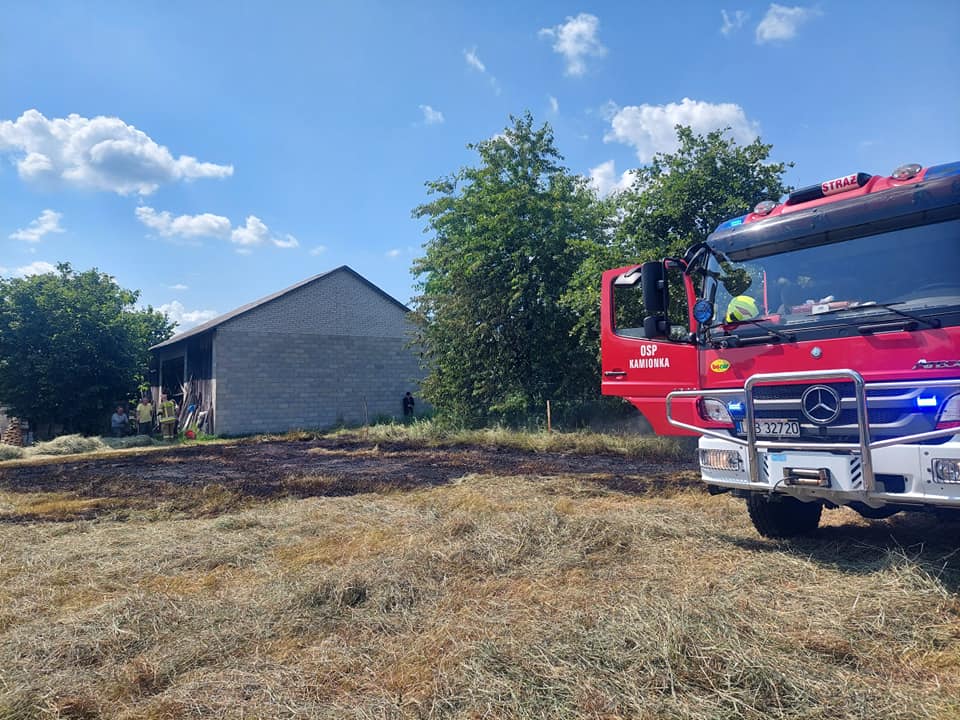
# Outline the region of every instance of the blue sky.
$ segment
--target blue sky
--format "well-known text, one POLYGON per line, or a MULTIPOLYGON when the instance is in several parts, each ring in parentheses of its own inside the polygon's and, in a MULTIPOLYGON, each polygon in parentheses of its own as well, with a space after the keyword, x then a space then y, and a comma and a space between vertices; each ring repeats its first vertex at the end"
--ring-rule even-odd
POLYGON ((95 266, 142 293, 143 302, 168 309, 185 327, 337 265, 347 264, 404 302, 413 294, 410 262, 426 237, 410 210, 426 198, 423 184, 475 160, 465 144, 493 136, 516 114, 528 110, 555 127, 557 143, 571 169, 593 178, 599 192, 614 192, 626 173, 670 146, 672 125, 679 120, 703 131, 727 124, 745 142, 757 134, 774 145, 774 159, 797 162, 787 181, 799 186, 860 170, 887 174, 904 161, 932 164, 960 159, 960 3, 953 2, 667 3, 588 2, 382 3, 364 2, 108 3, 19 3, 6 6, 0 41, 0 273, 25 274, 65 259, 81 270, 95 266))

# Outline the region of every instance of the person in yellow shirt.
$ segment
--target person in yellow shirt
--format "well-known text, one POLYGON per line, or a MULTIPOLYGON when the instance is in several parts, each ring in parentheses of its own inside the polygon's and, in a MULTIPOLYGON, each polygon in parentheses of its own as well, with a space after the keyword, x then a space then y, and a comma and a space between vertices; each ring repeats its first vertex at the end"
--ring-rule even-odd
POLYGON ((150 436, 153 424, 153 406, 150 396, 144 396, 136 408, 136 413, 138 425, 138 434, 150 436))

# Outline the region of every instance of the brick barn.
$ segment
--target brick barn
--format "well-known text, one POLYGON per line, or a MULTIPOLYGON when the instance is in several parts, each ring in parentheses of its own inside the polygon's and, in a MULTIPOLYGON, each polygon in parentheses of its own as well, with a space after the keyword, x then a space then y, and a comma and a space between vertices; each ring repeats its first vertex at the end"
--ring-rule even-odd
POLYGON ((408 308, 345 265, 214 318, 153 347, 151 377, 155 398, 162 391, 181 405, 181 424, 190 405, 205 411, 203 431, 224 435, 276 432, 299 428, 324 428, 340 423, 357 424, 385 415, 402 416, 401 398, 407 390, 415 393, 421 374, 418 351, 410 347, 411 327, 408 308))

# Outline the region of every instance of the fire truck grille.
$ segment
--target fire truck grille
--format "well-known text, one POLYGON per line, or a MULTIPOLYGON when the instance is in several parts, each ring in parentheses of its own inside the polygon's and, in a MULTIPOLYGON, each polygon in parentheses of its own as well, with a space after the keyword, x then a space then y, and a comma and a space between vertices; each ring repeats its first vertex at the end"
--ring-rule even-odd
MULTIPOLYGON (((798 421, 800 426, 800 440, 806 442, 859 442, 855 389, 853 383, 847 382, 780 385, 759 385, 753 388, 754 413, 757 420, 766 418, 798 421), (815 423, 803 413, 801 406, 804 392, 816 385, 827 386, 836 391, 841 399, 841 410, 836 419, 825 425, 815 423)), ((867 391, 867 407, 872 440, 882 439, 930 431, 936 427, 934 413, 923 411, 917 407, 916 399, 923 391, 923 387, 910 390, 895 389, 867 391)), ((738 435, 746 437, 746 429, 742 420, 737 427, 738 435)), ((948 439, 934 439, 927 444, 940 444, 948 439)))

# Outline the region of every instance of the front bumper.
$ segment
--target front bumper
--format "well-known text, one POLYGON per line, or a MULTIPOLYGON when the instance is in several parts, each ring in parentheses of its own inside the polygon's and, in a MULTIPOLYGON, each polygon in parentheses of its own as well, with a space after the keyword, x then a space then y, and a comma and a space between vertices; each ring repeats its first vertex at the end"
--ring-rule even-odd
POLYGON ((828 501, 838 505, 860 502, 875 508, 888 504, 960 507, 960 483, 941 482, 934 473, 933 464, 935 459, 948 459, 960 461, 960 441, 955 439, 940 445, 903 445, 877 449, 872 452, 874 486, 871 492, 865 487, 862 460, 858 454, 801 450, 761 450, 757 453, 756 482, 751 479, 751 460, 744 446, 712 437, 701 437, 699 444, 700 450, 720 450, 738 454, 740 466, 721 469, 701 464, 702 477, 706 483, 726 488, 789 494, 802 499, 828 501), (828 485, 814 484, 813 475, 825 470, 828 485))
MULTIPOLYGON (((867 390, 909 388, 912 383, 865 383, 860 373, 848 369, 751 375, 742 389, 709 391, 710 395, 745 395, 747 438, 740 438, 724 431, 703 429, 675 420, 671 415, 671 402, 674 398, 703 396, 705 391, 674 391, 667 396, 667 419, 673 425, 700 433, 701 468, 704 480, 711 485, 744 490, 786 493, 805 500, 823 499, 838 504, 857 502, 873 507, 891 504, 960 507, 960 482, 943 482, 934 471, 935 460, 960 461, 960 436, 955 428, 872 441, 867 409, 867 390), (754 435, 754 412, 753 389, 757 384, 786 383, 807 380, 838 380, 853 381, 856 395, 858 442, 805 442, 794 440, 763 440, 754 435), (935 445, 917 444, 927 439, 950 437, 947 442, 935 445)), ((960 379, 923 383, 957 390, 960 386, 960 379)))

